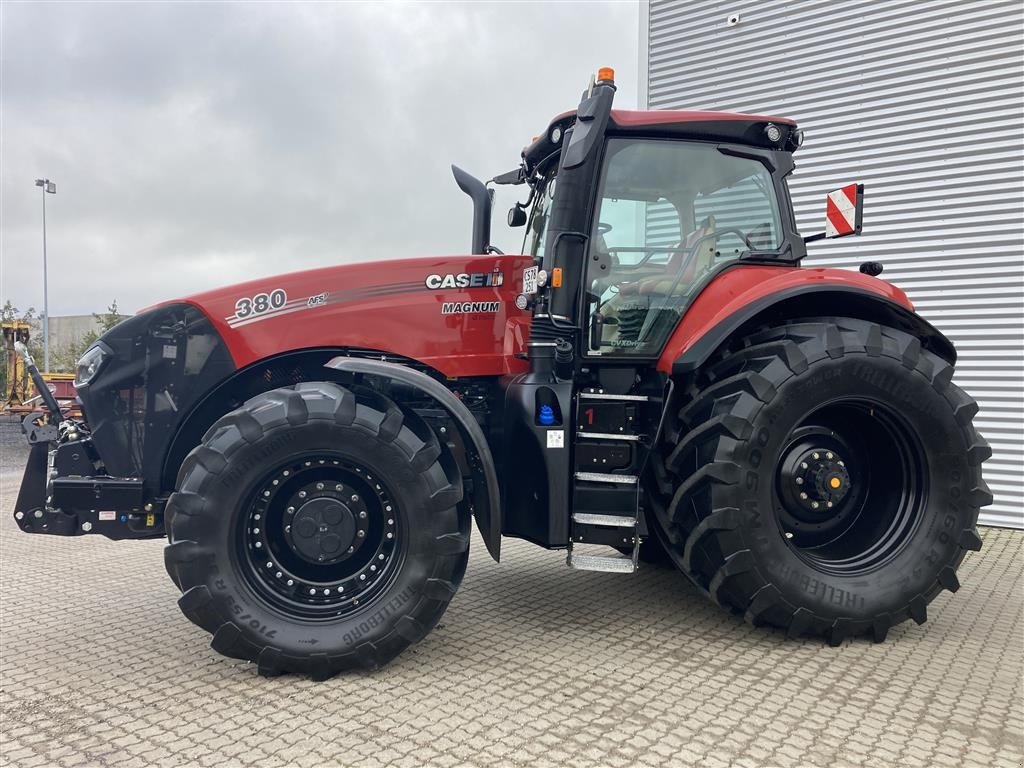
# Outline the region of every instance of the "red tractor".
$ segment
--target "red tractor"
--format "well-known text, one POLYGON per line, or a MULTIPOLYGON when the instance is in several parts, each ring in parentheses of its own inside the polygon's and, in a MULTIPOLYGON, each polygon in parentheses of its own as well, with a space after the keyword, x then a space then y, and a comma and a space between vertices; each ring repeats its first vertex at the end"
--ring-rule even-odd
POLYGON ((926 620, 926 607, 942 589, 957 590, 957 566, 982 544, 975 529, 979 508, 992 500, 980 470, 991 450, 971 425, 977 404, 951 382, 956 355, 951 342, 915 312, 903 291, 875 277, 882 267, 869 261, 857 272, 801 267, 808 240, 859 232, 861 189, 856 184, 828 195, 826 233, 803 238, 797 231, 786 183, 803 133, 787 118, 709 112, 613 110, 614 73, 602 69, 574 111, 560 115, 522 152, 520 166, 491 182, 523 186, 526 200, 510 210, 509 224, 526 227, 524 255, 505 255, 489 244, 491 197, 486 185, 454 167, 455 180, 474 202, 472 254, 337 266, 253 281, 154 306, 112 328, 80 360, 76 384, 85 420, 65 419, 52 401, 48 422, 27 425, 33 448, 14 515, 23 532, 133 539, 167 536, 166 569, 182 594, 178 605, 224 655, 255 661, 261 673, 302 672, 321 679, 350 668, 379 667, 428 634, 455 594, 466 567, 472 519, 495 561, 504 535, 563 552, 570 568, 629 573, 648 560, 676 566, 711 600, 754 623, 832 643, 865 634, 880 642, 894 624, 926 620))

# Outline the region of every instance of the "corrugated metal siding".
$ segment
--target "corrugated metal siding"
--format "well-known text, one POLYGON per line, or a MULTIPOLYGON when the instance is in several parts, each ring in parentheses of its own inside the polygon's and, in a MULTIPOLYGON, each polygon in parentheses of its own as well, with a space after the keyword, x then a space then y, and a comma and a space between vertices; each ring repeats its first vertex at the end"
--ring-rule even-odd
POLYGON ((1022 62, 1024 7, 1019 2, 874 0, 870 3, 756 1, 726 5, 717 0, 649 0, 646 101, 651 109, 678 108, 718 109, 795 117, 808 134, 791 185, 799 226, 806 235, 823 229, 824 193, 853 180, 866 184, 863 236, 811 244, 808 264, 854 268, 867 259, 885 263, 885 277, 906 290, 922 315, 951 337, 960 353, 955 381, 978 399, 981 409, 975 423, 994 449, 984 471, 996 502, 982 512, 983 523, 1024 528, 1024 185, 1022 62), (728 15, 740 13, 740 24, 727 26, 728 15))

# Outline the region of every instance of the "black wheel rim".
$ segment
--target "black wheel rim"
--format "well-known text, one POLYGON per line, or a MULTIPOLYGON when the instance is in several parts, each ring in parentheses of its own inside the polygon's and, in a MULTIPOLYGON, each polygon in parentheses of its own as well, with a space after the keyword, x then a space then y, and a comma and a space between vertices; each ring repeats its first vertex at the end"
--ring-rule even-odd
POLYGON ((334 454, 320 453, 297 458, 273 469, 258 482, 242 510, 238 528, 237 555, 248 583, 263 601, 291 616, 330 619, 356 612, 387 589, 404 555, 401 519, 397 505, 387 486, 370 468, 334 454))
POLYGON ((788 435, 778 459, 775 476, 775 511, 780 530, 790 547, 806 562, 821 571, 850 575, 865 573, 891 561, 910 538, 926 504, 927 465, 924 451, 912 430, 899 415, 880 403, 865 400, 845 399, 828 403, 809 413, 788 435))

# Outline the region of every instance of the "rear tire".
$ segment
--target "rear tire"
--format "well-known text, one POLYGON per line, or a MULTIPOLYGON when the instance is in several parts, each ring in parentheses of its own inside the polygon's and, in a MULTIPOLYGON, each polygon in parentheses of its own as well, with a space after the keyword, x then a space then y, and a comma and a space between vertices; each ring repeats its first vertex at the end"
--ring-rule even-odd
POLYGON ((186 617, 212 635, 212 648, 225 656, 257 662, 261 675, 300 672, 321 680, 350 668, 378 668, 427 635, 442 615, 462 579, 468 558, 469 520, 458 509, 463 490, 456 471, 442 466, 442 448, 428 429, 413 429, 400 408, 378 396, 362 396, 333 383, 315 382, 260 394, 219 420, 184 461, 167 512, 170 542, 165 551, 166 569, 183 594, 178 603, 186 617))
POLYGON ((713 600, 755 624, 782 628, 790 636, 821 636, 836 646, 848 637, 867 634, 880 643, 890 628, 910 618, 921 624, 926 620, 926 607, 942 589, 957 591, 956 571, 967 550, 981 549, 975 526, 980 508, 993 500, 981 476, 981 464, 992 452, 971 424, 978 405, 950 381, 954 369, 903 331, 859 320, 821 317, 755 333, 703 369, 683 399, 677 420, 667 429, 653 476, 657 487, 654 526, 676 564, 713 600))

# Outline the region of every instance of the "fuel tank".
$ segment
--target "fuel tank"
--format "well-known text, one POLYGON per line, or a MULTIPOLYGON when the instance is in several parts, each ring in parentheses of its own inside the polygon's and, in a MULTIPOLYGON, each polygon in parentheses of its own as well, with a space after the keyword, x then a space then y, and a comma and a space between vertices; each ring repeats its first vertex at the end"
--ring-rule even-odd
POLYGON ((532 263, 531 256, 475 255, 393 260, 327 267, 254 280, 193 295, 183 300, 205 313, 222 337, 237 368, 282 352, 304 348, 337 346, 376 350, 417 360, 450 377, 509 374, 526 371, 526 363, 513 355, 525 349, 531 313, 517 309, 513 300, 521 290, 523 269, 532 263))

